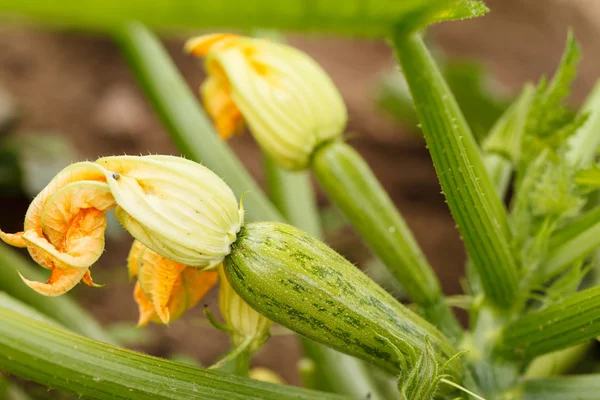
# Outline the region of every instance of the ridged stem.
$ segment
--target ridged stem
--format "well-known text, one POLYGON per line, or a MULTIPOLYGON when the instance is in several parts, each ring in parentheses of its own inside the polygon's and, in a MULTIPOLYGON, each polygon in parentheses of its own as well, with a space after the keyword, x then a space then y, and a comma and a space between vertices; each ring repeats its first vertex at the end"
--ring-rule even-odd
POLYGON ((522 359, 529 360, 535 357, 579 344, 592 339, 600 334, 600 286, 596 286, 571 295, 556 303, 540 311, 528 314, 506 325, 503 330, 495 350, 496 354, 511 359, 522 359))
POLYGON ((396 53, 410 89, 428 148, 449 207, 464 241, 469 255, 478 271, 485 294, 495 305, 505 309, 509 308, 521 299, 518 283, 517 264, 509 246, 510 236, 506 212, 496 193, 492 182, 486 171, 480 151, 460 110, 438 67, 419 35, 414 34, 407 36, 397 32, 392 38, 396 53))
POLYGON ((450 337, 456 340, 461 335, 461 330, 452 313, 442 296, 439 281, 414 238, 410 229, 381 185, 363 158, 351 147, 343 141, 334 141, 319 148, 312 157, 312 169, 320 184, 333 202, 337 205, 360 235, 401 284, 411 300, 424 309, 424 313, 450 337))
POLYGON ((237 400, 331 399, 342 399, 346 397, 286 386, 266 383, 236 376, 198 368, 142 354, 85 338, 60 328, 24 315, 7 307, 3 301, 0 306, 0 370, 37 382, 54 389, 61 389, 82 397, 103 400, 121 399, 126 400, 190 400, 194 399, 211 400, 237 400))

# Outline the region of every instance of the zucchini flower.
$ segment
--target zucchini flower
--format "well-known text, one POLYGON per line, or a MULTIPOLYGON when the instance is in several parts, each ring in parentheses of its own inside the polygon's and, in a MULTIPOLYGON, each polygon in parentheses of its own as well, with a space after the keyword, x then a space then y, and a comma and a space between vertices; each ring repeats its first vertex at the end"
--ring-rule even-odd
POLYGON ((71 165, 59 173, 35 198, 29 207, 25 217, 24 231, 14 234, 8 234, 0 231, 0 239, 13 246, 27 248, 34 261, 51 271, 49 279, 45 283, 30 281, 21 276, 25 283, 36 292, 48 296, 56 296, 67 292, 82 280, 88 285, 95 286, 90 275, 89 268, 102 254, 104 247, 104 233, 106 226, 105 212, 115 206, 115 201, 106 182, 105 174, 102 168, 92 162, 82 162, 71 165))
MULTIPOLYGON (((71 165, 60 172, 32 202, 26 214, 23 233, 9 234, 0 231, 0 239, 13 246, 26 247, 34 260, 43 267, 51 270, 50 278, 44 283, 23 279, 28 286, 44 295, 55 296, 66 292, 82 281, 90 286, 94 286, 89 270, 103 252, 106 223, 105 212, 114 207, 116 216, 127 230, 140 242, 157 254, 151 259, 157 262, 156 269, 164 273, 164 264, 171 267, 165 279, 168 285, 174 285, 179 279, 184 287, 200 285, 190 276, 199 273, 197 269, 190 272, 183 266, 211 268, 220 264, 229 252, 243 221, 243 211, 229 187, 211 171, 199 164, 178 157, 166 156, 121 156, 101 158, 95 162, 83 162, 71 165)), ((166 322, 185 308, 178 303, 177 291, 172 286, 157 294, 146 291, 146 297, 153 305, 157 318, 166 322)), ((195 298, 195 294, 184 298, 188 303, 195 298)), ((142 254, 150 258, 149 250, 142 254)))
POLYGON ((199 164, 179 157, 167 156, 116 156, 102 158, 96 161, 101 166, 109 172, 106 179, 117 204, 114 214, 128 232, 147 247, 169 260, 188 266, 214 267, 222 262, 224 257, 230 253, 230 245, 234 242, 243 222, 243 208, 239 207, 236 198, 230 188, 213 172, 199 164))
POLYGON ((236 347, 244 347, 248 349, 249 353, 254 353, 260 349, 270 336, 270 329, 272 322, 249 306, 232 288, 224 272, 223 267, 219 267, 219 273, 220 277, 219 302, 220 311, 224 319, 227 330, 230 334, 233 346, 236 347))
POLYGON ((347 122, 347 111, 340 95, 330 78, 314 60, 304 53, 291 47, 261 39, 251 38, 228 34, 213 34, 190 39, 184 47, 192 55, 205 57, 205 65, 209 78, 201 85, 201 95, 206 108, 214 121, 218 132, 225 139, 242 131, 244 120, 248 125, 250 130, 262 149, 281 166, 288 169, 299 170, 307 166, 315 149, 324 142, 339 138, 347 122))
POLYGON ((134 298, 138 305, 140 314, 137 326, 143 326, 152 321, 166 324, 177 319, 186 311, 195 306, 216 283, 219 275, 216 271, 204 271, 181 264, 168 259, 151 250, 136 240, 133 244, 128 259, 128 266, 130 278, 138 278, 134 291, 134 298))

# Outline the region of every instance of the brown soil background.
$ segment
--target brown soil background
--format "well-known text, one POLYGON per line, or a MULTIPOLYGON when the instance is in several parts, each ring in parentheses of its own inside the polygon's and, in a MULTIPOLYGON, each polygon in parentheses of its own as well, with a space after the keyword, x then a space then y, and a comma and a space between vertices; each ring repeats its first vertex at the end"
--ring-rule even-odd
MULTIPOLYGON (((114 154, 178 153, 148 105, 114 44, 107 38, 72 32, 55 32, 3 25, 0 29, 0 87, 8 91, 24 115, 17 128, 17 134, 36 131, 60 132, 68 137, 78 150, 82 159, 114 154)), ((361 134, 351 142, 367 160, 402 212, 443 283, 446 294, 460 293, 459 280, 463 273, 464 253, 440 190, 424 144, 417 136, 393 124, 373 106, 373 90, 381 72, 394 66, 390 48, 384 42, 334 38, 291 36, 291 42, 315 57, 331 75, 343 94, 351 114, 349 131, 361 134)), ((551 74, 558 63, 568 27, 572 25, 583 50, 583 60, 574 90, 573 104, 581 102, 597 78, 600 65, 600 7, 591 0, 556 1, 542 0, 487 0, 492 11, 488 16, 476 20, 443 24, 432 29, 432 37, 449 56, 477 59, 489 68, 497 79, 514 93, 528 80, 536 81, 541 74, 551 74)), ((128 238, 121 241, 108 240, 105 254, 93 269, 97 281, 108 284, 102 289, 78 287, 74 294, 104 325, 119 322, 133 325, 138 317, 124 265, 130 242, 128 238)), ((186 354, 208 365, 227 349, 228 337, 205 325, 199 307, 169 327, 155 326, 148 328, 152 338, 150 343, 138 348, 151 354, 167 357, 176 354, 186 354)), ((300 354, 294 336, 274 336, 252 365, 269 367, 281 373, 288 382, 297 383, 296 364, 300 354)), ((196 88, 202 80, 202 73, 196 62, 181 53, 183 39, 168 39, 166 44, 174 59, 192 87, 196 88)), ((18 231, 22 221, 14 215, 23 215, 28 203, 24 200, 2 196, 1 200, 0 226, 7 231, 18 231)), ((258 151, 248 134, 230 143, 258 181, 262 180, 258 151)), ((342 238, 329 238, 329 242, 352 258, 361 257, 350 252, 357 240, 348 229, 342 238)), ((216 311, 215 295, 205 300, 216 311)), ((319 203, 326 204, 326 200, 321 194, 319 203)))

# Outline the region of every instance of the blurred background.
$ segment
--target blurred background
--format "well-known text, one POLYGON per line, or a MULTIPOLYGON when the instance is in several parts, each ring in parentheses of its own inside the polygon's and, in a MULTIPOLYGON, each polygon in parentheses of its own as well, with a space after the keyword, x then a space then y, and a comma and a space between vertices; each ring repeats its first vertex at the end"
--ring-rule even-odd
MULTIPOLYGON (((115 45, 109 38, 75 31, 58 31, 6 24, 0 25, 0 210, 0 227, 7 232, 20 231, 29 201, 58 171, 71 162, 114 154, 179 154, 151 109, 115 45)), ((429 157, 419 133, 401 77, 395 69, 391 49, 383 41, 375 41, 292 35, 287 40, 314 57, 332 77, 342 93, 350 112, 351 143, 362 153, 393 198, 440 277, 447 294, 459 294, 465 256, 436 179, 429 157)), ((442 24, 431 29, 428 37, 476 135, 486 131, 526 81, 537 81, 542 74, 551 75, 559 61, 568 29, 572 27, 582 48, 583 58, 571 101, 574 106, 580 104, 596 81, 600 67, 600 2, 593 0, 485 0, 493 12, 476 20, 442 24)), ((95 281, 106 285, 102 290, 79 285, 72 293, 91 313, 129 346, 154 355, 210 364, 228 348, 228 336, 207 325, 200 306, 168 327, 155 325, 135 331, 137 312, 124 263, 132 240, 114 222, 110 229, 105 253, 93 269, 95 281)), ((300 356, 295 337, 277 329, 274 336, 252 364, 279 371, 288 383, 299 383, 295 366, 300 356)), ((368 268, 371 256, 320 193, 319 202, 328 235, 326 241, 353 261, 368 268)), ((182 54, 184 36, 165 39, 171 55, 195 92, 204 77, 199 61, 182 54)), ((231 145, 258 181, 263 182, 260 155, 250 135, 233 138, 231 145)), ((203 302, 217 311, 215 294, 203 302)))

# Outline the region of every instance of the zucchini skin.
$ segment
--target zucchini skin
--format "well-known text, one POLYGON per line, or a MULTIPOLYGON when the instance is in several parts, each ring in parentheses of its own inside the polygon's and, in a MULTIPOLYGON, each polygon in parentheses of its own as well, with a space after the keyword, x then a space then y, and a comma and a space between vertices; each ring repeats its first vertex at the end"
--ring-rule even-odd
MULTIPOLYGON (((395 375, 401 374, 404 363, 410 368, 423 349, 427 337, 434 350, 436 360, 442 365, 458 352, 447 339, 433 326, 405 307, 348 261, 321 241, 292 226, 274 222, 249 223, 241 229, 229 255, 225 259, 225 272, 234 290, 256 310, 272 320, 309 338, 345 353, 364 359, 395 375), (412 347, 417 357, 411 355, 406 343, 412 347), (399 351, 404 355, 404 362, 399 355, 399 351)), ((462 374, 459 363, 452 362, 446 372, 456 379, 462 374)))

